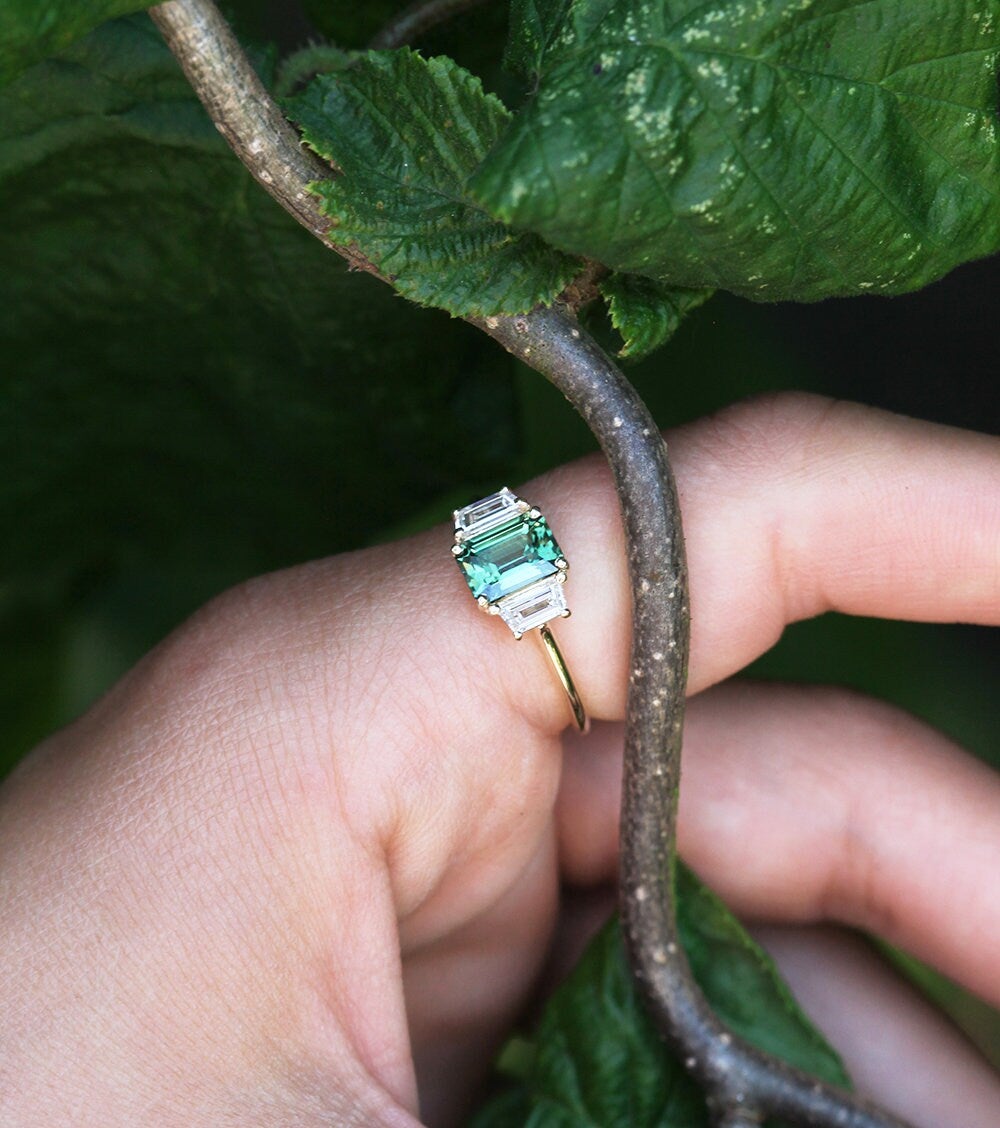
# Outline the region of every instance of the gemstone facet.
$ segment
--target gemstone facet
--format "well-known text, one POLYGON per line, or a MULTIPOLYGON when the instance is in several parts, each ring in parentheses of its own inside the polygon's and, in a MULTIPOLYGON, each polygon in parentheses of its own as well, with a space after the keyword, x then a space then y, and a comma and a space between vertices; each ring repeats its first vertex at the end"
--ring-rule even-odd
POLYGON ((515 635, 519 637, 532 628, 541 626, 554 618, 569 615, 563 585, 554 577, 507 596, 498 603, 499 613, 515 635))
POLYGON ((497 493, 455 512, 456 547, 455 558, 474 597, 502 616, 516 636, 553 618, 568 614, 562 587, 568 566, 545 518, 505 487, 497 493))
POLYGON ((455 528, 466 537, 474 535, 479 528, 487 528, 496 523, 519 511, 518 498, 505 486, 497 493, 455 512, 455 528))

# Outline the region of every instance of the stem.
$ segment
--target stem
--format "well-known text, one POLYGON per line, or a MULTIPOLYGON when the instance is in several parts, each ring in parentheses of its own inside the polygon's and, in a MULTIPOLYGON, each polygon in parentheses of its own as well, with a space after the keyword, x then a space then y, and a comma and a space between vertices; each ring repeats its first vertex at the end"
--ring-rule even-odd
MULTIPOLYGON (((633 606, 633 635, 626 729, 621 852, 621 906, 625 938, 633 970, 662 1036, 702 1085, 718 1128, 751 1128, 769 1115, 824 1128, 907 1128, 903 1122, 848 1093, 818 1081, 740 1040, 722 1025, 695 984, 677 932, 672 881, 688 646, 688 588, 678 500, 665 444, 643 401, 611 360, 564 309, 551 308, 516 316, 477 319, 472 322, 558 387, 586 420, 609 460, 623 514, 633 606)), ((150 11, 197 93, 234 151, 268 192, 307 229, 356 267, 383 277, 359 252, 333 247, 325 237, 328 224, 308 190, 309 182, 331 176, 331 169, 304 153, 295 134, 266 92, 212 0, 169 0, 150 11)))
POLYGON ((394 49, 410 43, 420 35, 441 23, 481 4, 485 0, 416 0, 399 13, 372 38, 369 44, 370 49, 394 49))
POLYGON ((732 1034, 717 1018, 694 981, 676 929, 672 880, 689 633, 687 579, 678 500, 665 444, 645 404, 611 359, 570 317, 557 309, 541 309, 520 317, 490 318, 476 323, 518 358, 538 370, 558 387, 589 424, 611 465, 624 521, 633 609, 633 630, 625 741, 620 874, 620 901, 624 935, 632 969, 662 1037, 703 1087, 720 1128, 749 1128, 772 1114, 800 1124, 841 1128, 906 1128, 904 1123, 854 1095, 824 1083, 759 1050, 732 1034))
POLYGON ((330 178, 337 172, 302 145, 299 136, 266 90, 229 26, 211 0, 171 0, 148 11, 218 129, 238 157, 262 187, 305 228, 328 247, 347 258, 353 268, 379 274, 360 253, 332 245, 326 237, 331 221, 320 212, 319 201, 308 189, 309 183, 330 178))

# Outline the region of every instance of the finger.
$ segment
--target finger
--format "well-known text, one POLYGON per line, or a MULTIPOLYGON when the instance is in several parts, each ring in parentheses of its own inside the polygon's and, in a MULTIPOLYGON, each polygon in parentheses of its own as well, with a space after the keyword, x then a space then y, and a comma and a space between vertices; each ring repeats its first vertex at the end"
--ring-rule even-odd
MULTIPOLYGON (((700 695, 690 702, 680 809, 679 844, 684 858, 737 911, 748 917, 782 921, 838 920, 873 931, 935 965, 995 1003, 1000 1001, 995 938, 1000 934, 1000 902, 992 893, 1000 847, 1000 778, 925 725, 885 705, 845 691, 732 682, 700 695)), ((602 726, 567 757, 557 813, 564 873, 577 882, 605 881, 616 871, 621 727, 602 726)))
POLYGON ((900 976, 862 939, 838 929, 766 926, 753 929, 755 936, 774 958, 799 1002, 838 1052, 858 1089, 918 1128, 938 1128, 942 1125, 960 1125, 964 1128, 995 1128, 1000 1104, 1000 1078, 955 1026, 900 976))
POLYGON ((503 1042, 524 1010, 526 988, 536 983, 550 944, 558 898, 554 835, 548 833, 537 855, 510 890, 478 918, 446 937, 409 952, 404 968, 406 1006, 419 1091, 421 1120, 431 1127, 467 1123, 471 1102, 482 1086, 503 1042))
MULTIPOLYGON (((799 393, 746 402, 668 435, 681 500, 690 572, 692 615, 691 693, 730 676, 774 644, 787 623, 833 609, 853 614, 917 620, 1000 623, 1000 440, 799 393)), ((525 495, 548 514, 573 568, 567 592, 575 614, 560 630, 568 658, 595 717, 623 717, 630 631, 625 559, 617 504, 606 465, 596 455, 524 486, 525 495)), ((550 708, 561 724, 564 714, 557 696, 550 708)))

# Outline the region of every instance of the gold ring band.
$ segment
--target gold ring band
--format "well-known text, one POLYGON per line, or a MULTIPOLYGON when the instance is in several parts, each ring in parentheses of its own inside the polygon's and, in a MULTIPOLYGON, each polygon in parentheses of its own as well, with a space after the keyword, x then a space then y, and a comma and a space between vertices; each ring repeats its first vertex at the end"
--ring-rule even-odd
POLYGON ((590 723, 581 699, 564 658, 548 625, 543 625, 539 632, 541 639, 571 706, 574 720, 579 731, 586 734, 589 730, 590 723))

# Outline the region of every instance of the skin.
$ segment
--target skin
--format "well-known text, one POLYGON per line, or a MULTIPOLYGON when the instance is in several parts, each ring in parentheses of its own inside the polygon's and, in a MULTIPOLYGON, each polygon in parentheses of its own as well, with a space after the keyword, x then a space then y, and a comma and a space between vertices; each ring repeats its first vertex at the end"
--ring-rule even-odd
MULTIPOLYGON (((588 738, 567 735, 568 707, 535 639, 515 643, 498 622, 477 612, 449 556, 450 528, 266 576, 222 595, 173 633, 81 719, 39 746, 0 791, 0 1011, 0 1117, 5 1125, 414 1125, 459 1123, 496 1047, 537 991, 541 974, 578 949, 615 874, 621 743, 628 650, 628 599, 616 506, 607 468, 595 457, 557 470, 519 490, 546 513, 573 567, 568 593, 574 614, 557 633, 596 726, 588 738)), ((786 623, 828 610, 900 618, 1000 624, 1000 441, 814 397, 789 395, 742 404, 669 435, 685 515, 692 588, 691 694, 679 846, 691 865, 747 919, 770 922, 765 938, 807 986, 831 974, 859 989, 814 991, 815 1014, 847 1047, 884 1028, 878 1051, 860 1051, 864 1087, 921 1126, 996 1124, 1000 1085, 959 1037, 863 951, 821 922, 860 926, 902 945, 998 1005, 1000 782, 943 736, 883 704, 838 690, 753 684, 729 679, 777 640, 786 623)))

